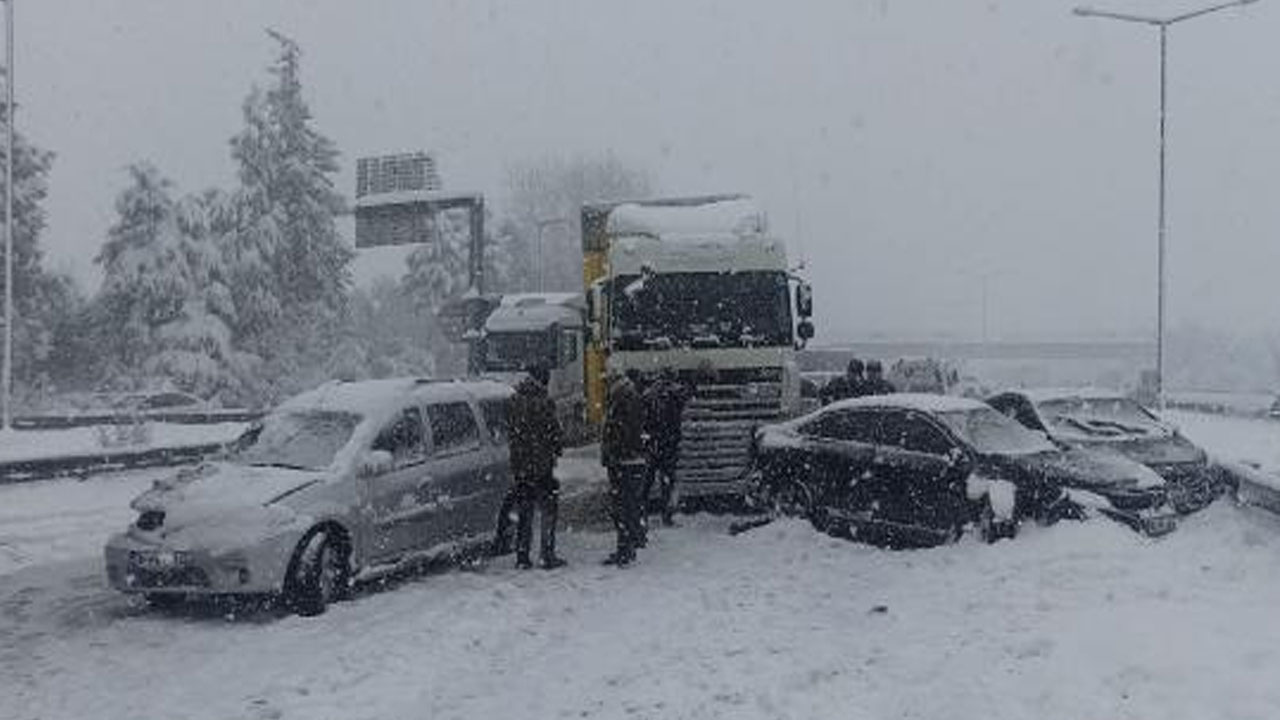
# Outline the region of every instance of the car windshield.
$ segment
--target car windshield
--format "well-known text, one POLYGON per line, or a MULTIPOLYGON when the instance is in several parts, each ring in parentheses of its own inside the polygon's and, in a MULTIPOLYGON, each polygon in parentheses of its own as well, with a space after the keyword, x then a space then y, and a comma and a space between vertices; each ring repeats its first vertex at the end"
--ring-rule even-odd
POLYGON ((1137 402, 1127 398, 1064 398, 1040 403, 1040 413, 1053 430, 1063 433, 1101 438, 1142 437, 1164 435, 1166 431, 1159 421, 1137 402))
POLYGON ((992 408, 980 408, 971 410, 942 412, 938 414, 945 424, 963 440, 981 453, 1000 455, 1024 455, 1054 450, 1055 446, 1045 437, 1024 427, 992 408))
POLYGON ((309 470, 324 469, 332 463, 336 455, 349 441, 361 417, 352 413, 329 411, 306 411, 274 413, 266 417, 259 426, 250 429, 240 443, 234 458, 239 463, 257 466, 270 466, 309 470))
POLYGON ((727 272, 723 273, 681 273, 646 275, 619 275, 616 281, 613 330, 621 349, 649 349, 667 347, 721 347, 788 346, 793 342, 787 276, 778 272, 727 272))
POLYGON ((485 336, 483 357, 485 369, 492 371, 511 371, 524 370, 539 364, 549 364, 553 350, 550 333, 539 331, 536 332, 513 332, 491 333, 485 336))

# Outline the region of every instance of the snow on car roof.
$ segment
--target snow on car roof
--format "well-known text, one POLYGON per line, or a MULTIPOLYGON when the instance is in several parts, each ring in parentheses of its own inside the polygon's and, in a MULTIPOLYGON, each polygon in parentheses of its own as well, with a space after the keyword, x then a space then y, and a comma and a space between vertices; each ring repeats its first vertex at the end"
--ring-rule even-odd
POLYGON ((394 378, 351 382, 334 381, 291 398, 280 405, 280 409, 287 411, 319 410, 351 413, 374 419, 389 416, 405 406, 406 399, 423 400, 461 400, 469 397, 486 398, 505 396, 513 392, 509 385, 489 380, 437 380, 418 378, 394 378))
POLYGON ((915 410, 925 412, 943 412, 972 411, 990 407, 981 401, 968 398, 954 396, 922 393, 902 393, 889 395, 872 396, 848 399, 831 404, 827 408, 893 408, 915 410))
POLYGON ((1110 389, 1095 387, 1079 387, 1075 388, 1037 388, 1016 390, 1035 404, 1066 400, 1108 400, 1125 399, 1127 396, 1120 392, 1110 389))

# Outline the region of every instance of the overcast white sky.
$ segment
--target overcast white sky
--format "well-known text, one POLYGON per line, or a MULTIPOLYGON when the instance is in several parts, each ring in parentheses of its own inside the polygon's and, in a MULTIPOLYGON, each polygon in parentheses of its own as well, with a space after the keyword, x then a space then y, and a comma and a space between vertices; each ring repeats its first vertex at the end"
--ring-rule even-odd
MULTIPOLYGON (((304 81, 318 125, 345 153, 341 190, 352 192, 354 157, 423 148, 438 155, 447 187, 487 192, 499 213, 505 165, 551 152, 611 150, 650 171, 667 194, 742 191, 756 195, 795 253, 805 255, 817 295, 821 340, 848 340, 878 332, 901 336, 941 333, 975 337, 981 333, 982 277, 987 276, 991 335, 1050 338, 1145 334, 1154 325, 1157 45, 1155 29, 1073 17, 1071 0, 519 0, 18 0, 17 75, 21 129, 56 153, 45 243, 50 265, 96 283, 92 260, 113 217, 112 202, 131 160, 149 159, 189 191, 233 181, 227 140, 240 126, 240 103, 273 54, 266 25, 295 37, 305 50, 304 81)), ((1279 0, 1266 0, 1175 27, 1170 41, 1170 318, 1259 330, 1278 325, 1280 306, 1272 295, 1280 259, 1280 87, 1279 0)), ((1109 0, 1105 7, 1163 13, 1194 7, 1185 3, 1109 0)))

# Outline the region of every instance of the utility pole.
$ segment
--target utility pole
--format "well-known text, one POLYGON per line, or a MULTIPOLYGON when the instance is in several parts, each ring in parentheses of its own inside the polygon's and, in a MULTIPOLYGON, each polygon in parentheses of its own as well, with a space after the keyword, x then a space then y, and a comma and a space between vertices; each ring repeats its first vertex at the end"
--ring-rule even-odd
POLYGON ((1235 0, 1169 17, 1154 17, 1112 12, 1085 7, 1076 7, 1073 12, 1077 16, 1107 19, 1148 25, 1159 28, 1159 138, 1157 234, 1158 246, 1157 275, 1157 316, 1156 389, 1157 403, 1162 409, 1164 404, 1164 379, 1166 308, 1166 237, 1167 233, 1166 212, 1167 180, 1166 146, 1167 132, 1167 48, 1169 27, 1178 23, 1229 8, 1251 4, 1259 0, 1235 0))
POLYGON ((14 99, 14 0, 5 0, 6 52, 6 148, 5 175, 5 299, 3 391, 3 416, 0 431, 6 432, 12 429, 12 374, 13 354, 12 350, 13 334, 13 256, 14 252, 13 223, 13 194, 14 132, 16 109, 14 99))
POLYGON ((536 251, 537 259, 537 291, 540 293, 545 292, 544 255, 543 248, 543 234, 545 229, 550 226, 558 224, 570 225, 570 221, 567 218, 559 217, 536 220, 537 236, 537 246, 536 251))

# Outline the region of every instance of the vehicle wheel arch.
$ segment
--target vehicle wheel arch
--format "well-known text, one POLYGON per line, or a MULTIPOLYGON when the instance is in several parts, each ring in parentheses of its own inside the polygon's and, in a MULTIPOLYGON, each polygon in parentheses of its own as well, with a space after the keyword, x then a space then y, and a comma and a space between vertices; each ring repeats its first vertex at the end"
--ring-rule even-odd
POLYGON ((307 550, 317 536, 322 535, 334 542, 338 548, 346 567, 346 578, 351 578, 357 573, 354 561, 355 550, 353 534, 339 521, 332 519, 326 519, 314 523, 300 538, 293 550, 287 565, 280 590, 282 595, 287 599, 294 595, 298 589, 295 585, 298 575, 299 567, 307 550))

